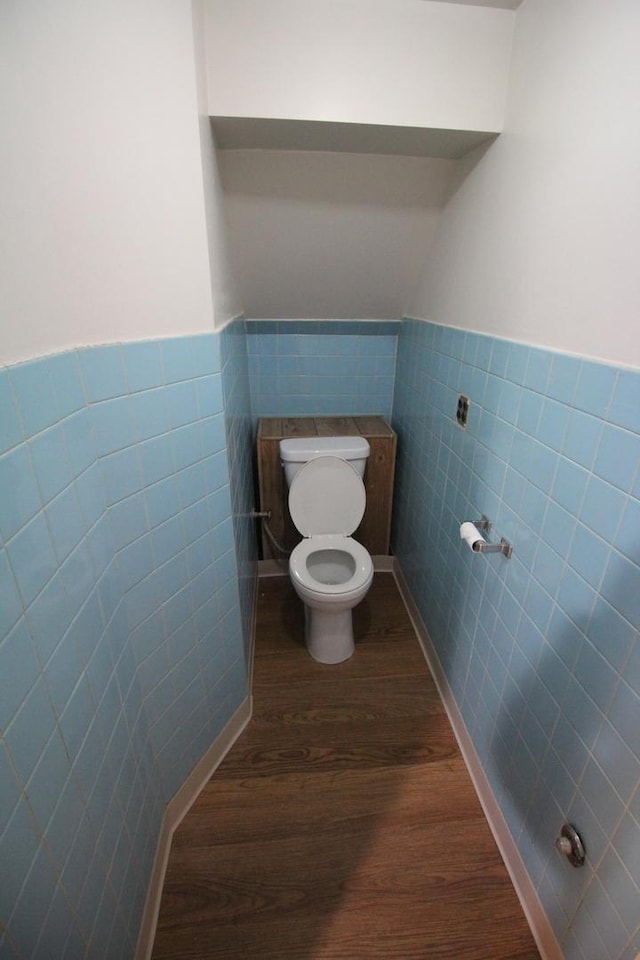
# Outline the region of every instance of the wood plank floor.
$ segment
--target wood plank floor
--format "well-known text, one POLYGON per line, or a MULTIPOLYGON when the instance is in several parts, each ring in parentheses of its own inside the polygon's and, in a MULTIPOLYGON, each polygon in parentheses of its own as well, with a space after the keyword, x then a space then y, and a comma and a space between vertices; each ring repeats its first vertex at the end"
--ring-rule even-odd
POLYGON ((254 683, 254 717, 174 834, 152 960, 403 960, 540 960, 536 947, 476 797, 443 708, 391 574, 376 574, 370 594, 354 613, 355 655, 335 667, 316 664, 304 649, 302 609, 286 577, 260 580, 254 683))

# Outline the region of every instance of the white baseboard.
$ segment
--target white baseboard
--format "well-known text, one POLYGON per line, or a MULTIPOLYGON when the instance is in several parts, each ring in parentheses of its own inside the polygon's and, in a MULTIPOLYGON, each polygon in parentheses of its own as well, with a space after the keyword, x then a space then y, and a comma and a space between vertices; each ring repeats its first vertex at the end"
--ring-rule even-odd
POLYGON ((393 571, 400 592, 422 648, 424 655, 435 681, 480 803, 520 902, 543 960, 563 960, 563 954, 506 821, 483 769, 424 622, 414 601, 399 565, 395 562, 393 571))
POLYGON ((161 827, 135 954, 136 960, 148 960, 151 956, 157 923, 164 880, 169 857, 172 835, 193 804, 208 781, 246 726, 252 716, 252 700, 250 695, 238 708, 209 749, 167 805, 161 827))

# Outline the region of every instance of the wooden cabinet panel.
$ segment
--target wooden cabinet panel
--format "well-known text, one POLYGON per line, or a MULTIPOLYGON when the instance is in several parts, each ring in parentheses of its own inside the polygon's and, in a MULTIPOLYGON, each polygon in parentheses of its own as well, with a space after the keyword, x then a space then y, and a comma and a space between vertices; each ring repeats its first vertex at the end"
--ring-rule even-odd
MULTIPOLYGON (((397 436, 382 417, 366 416, 362 417, 284 418, 264 418, 259 421, 257 446, 260 510, 271 510, 269 526, 274 536, 284 548, 290 551, 301 538, 290 517, 287 503, 288 492, 279 453, 279 441, 284 438, 310 436, 363 436, 368 440, 371 450, 364 479, 367 496, 367 502, 364 517, 354 536, 373 555, 388 555, 389 547, 397 436)), ((262 528, 263 559, 280 558, 262 528)))

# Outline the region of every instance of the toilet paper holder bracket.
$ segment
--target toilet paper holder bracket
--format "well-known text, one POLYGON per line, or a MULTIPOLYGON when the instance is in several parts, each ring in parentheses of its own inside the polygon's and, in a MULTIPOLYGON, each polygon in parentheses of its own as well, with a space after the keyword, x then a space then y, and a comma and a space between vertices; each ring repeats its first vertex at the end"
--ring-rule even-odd
MULTIPOLYGON (((491 543, 479 540, 473 543, 472 548, 473 552, 488 553, 501 553, 510 559, 513 553, 513 546, 503 537, 499 543, 491 543)), ((472 521, 478 530, 488 534, 492 528, 492 523, 487 517, 483 516, 480 520, 472 521)))

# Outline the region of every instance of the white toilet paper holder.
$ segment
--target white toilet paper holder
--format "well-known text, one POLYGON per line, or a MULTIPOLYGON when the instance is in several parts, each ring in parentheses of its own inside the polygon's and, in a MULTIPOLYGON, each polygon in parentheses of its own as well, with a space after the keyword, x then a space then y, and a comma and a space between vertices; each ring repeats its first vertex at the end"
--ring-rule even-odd
MULTIPOLYGON (((472 545, 472 551, 482 553, 501 553, 510 559, 513 553, 513 546, 505 538, 501 538, 500 543, 491 543, 481 540, 475 541, 472 545)), ((492 522, 487 518, 483 516, 481 520, 473 521, 474 526, 480 531, 488 533, 492 530, 492 522)))

